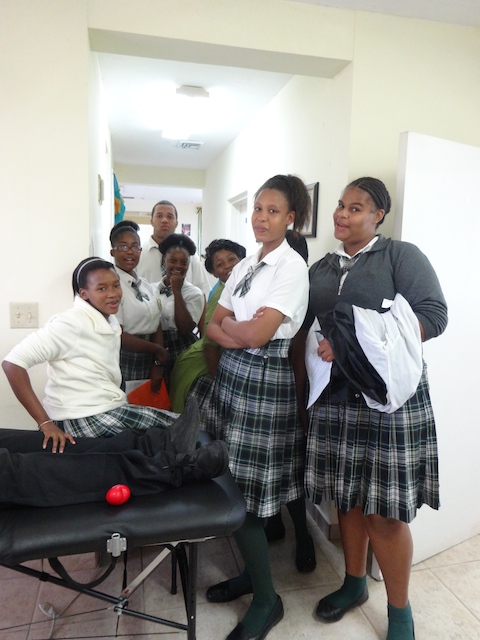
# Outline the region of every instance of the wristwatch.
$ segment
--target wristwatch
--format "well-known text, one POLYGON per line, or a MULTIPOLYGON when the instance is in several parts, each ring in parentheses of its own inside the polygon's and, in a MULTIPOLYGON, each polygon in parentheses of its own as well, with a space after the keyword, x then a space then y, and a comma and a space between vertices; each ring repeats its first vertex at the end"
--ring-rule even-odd
POLYGON ((159 360, 154 360, 154 363, 152 363, 156 366, 162 367, 164 366, 162 362, 159 360))

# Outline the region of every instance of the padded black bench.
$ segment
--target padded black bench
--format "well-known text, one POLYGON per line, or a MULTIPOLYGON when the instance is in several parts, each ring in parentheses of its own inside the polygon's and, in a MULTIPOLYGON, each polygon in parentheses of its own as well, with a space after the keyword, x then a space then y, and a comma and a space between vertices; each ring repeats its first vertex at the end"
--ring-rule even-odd
POLYGON ((19 507, 0 509, 0 564, 13 570, 113 603, 115 612, 140 618, 186 631, 188 640, 196 640, 197 543, 210 538, 227 536, 240 527, 245 519, 245 503, 241 492, 228 471, 219 478, 188 484, 150 496, 133 497, 120 507, 103 502, 43 508, 19 507), (114 558, 120 556, 122 551, 148 545, 167 545, 147 567, 117 596, 106 594, 93 588, 91 584, 86 586, 73 582, 56 561, 58 557, 92 552, 111 553, 114 558), (184 593, 187 622, 182 624, 130 609, 127 605, 130 596, 173 549, 178 560, 184 593), (26 567, 21 563, 42 558, 54 559, 51 564, 60 576, 26 567))

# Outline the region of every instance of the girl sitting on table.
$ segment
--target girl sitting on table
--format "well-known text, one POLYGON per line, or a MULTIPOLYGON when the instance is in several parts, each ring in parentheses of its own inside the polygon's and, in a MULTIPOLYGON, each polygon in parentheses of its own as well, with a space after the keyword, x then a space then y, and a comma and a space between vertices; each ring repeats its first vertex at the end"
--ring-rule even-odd
POLYGON ((122 297, 122 289, 118 275, 111 263, 93 256, 82 261, 73 272, 72 283, 75 296, 72 308, 51 318, 43 328, 28 336, 5 357, 3 367, 15 395, 43 432, 45 445, 51 438, 54 452, 63 451, 67 441, 74 443, 76 436, 109 437, 127 428, 143 432, 153 426, 171 427, 174 423, 190 430, 189 422, 193 420, 198 423, 198 413, 187 409, 178 421, 178 414, 149 407, 129 405, 125 393, 120 389, 121 377, 119 362, 121 328, 116 318, 122 297), (48 364, 45 398, 42 404, 33 391, 27 369, 44 362, 48 364))

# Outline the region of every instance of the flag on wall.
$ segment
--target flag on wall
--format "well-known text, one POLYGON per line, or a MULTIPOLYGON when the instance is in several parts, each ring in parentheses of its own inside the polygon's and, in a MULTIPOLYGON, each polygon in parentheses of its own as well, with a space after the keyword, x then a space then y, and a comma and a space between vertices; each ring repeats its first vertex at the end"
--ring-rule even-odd
POLYGON ((115 224, 116 224, 123 219, 125 211, 125 206, 120 190, 115 173, 114 172, 113 178, 114 176, 114 200, 115 220, 115 224))

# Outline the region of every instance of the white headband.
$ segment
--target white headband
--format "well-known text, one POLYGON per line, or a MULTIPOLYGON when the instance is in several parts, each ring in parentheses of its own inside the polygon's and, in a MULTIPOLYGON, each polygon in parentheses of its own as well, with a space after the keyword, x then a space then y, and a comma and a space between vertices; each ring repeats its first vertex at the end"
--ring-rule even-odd
POLYGON ((84 262, 80 268, 78 269, 76 278, 77 282, 77 284, 80 288, 79 277, 81 272, 85 266, 95 261, 99 261, 102 259, 97 257, 92 257, 84 262))

